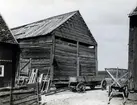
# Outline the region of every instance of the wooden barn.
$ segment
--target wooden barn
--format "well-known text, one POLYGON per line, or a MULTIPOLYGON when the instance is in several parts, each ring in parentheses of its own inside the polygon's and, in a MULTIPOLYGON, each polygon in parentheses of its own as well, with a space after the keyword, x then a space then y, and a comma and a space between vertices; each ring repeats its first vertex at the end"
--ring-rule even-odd
POLYGON ((96 75, 97 69, 97 43, 91 33, 89 29, 81 15, 79 11, 75 11, 73 12, 67 13, 49 18, 21 26, 11 29, 13 34, 19 43, 20 45, 21 51, 20 58, 25 59, 30 59, 31 57, 31 67, 34 68, 38 68, 40 72, 45 74, 49 73, 50 76, 52 80, 67 80, 71 76, 91 76, 96 75))
POLYGON ((0 88, 3 87, 11 86, 11 83, 14 82, 17 65, 17 63, 19 56, 18 56, 19 54, 19 47, 16 40, 11 33, 3 19, 1 15, 0 16, 0 88))
POLYGON ((131 82, 130 87, 132 89, 137 90, 137 7, 133 10, 132 14, 131 12, 129 16, 130 20, 130 24, 129 28, 130 26, 129 33, 129 52, 128 56, 129 56, 128 60, 129 60, 128 64, 128 68, 130 72, 130 76, 132 77, 130 84, 131 82))

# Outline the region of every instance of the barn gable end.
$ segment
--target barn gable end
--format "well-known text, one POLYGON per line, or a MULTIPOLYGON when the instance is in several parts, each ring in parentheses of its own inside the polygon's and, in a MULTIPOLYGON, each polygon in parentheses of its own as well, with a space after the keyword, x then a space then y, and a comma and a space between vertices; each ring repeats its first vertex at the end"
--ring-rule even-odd
POLYGON ((17 43, 16 39, 14 37, 11 33, 9 29, 1 15, 0 16, 0 42, 12 43, 16 44, 14 43, 17 43))
POLYGON ((96 74, 97 68, 97 43, 89 30, 87 26, 80 13, 78 11, 59 27, 54 30, 53 33, 55 36, 55 53, 54 51, 56 65, 54 66, 55 68, 54 73, 54 77, 61 80, 67 80, 69 76, 92 76, 96 74))
POLYGON ((90 45, 97 45, 97 43, 93 36, 92 35, 88 27, 82 17, 80 13, 79 12, 78 10, 77 12, 66 21, 64 23, 54 30, 55 35, 60 37, 65 38, 72 40, 78 41, 84 43, 86 43, 90 45))

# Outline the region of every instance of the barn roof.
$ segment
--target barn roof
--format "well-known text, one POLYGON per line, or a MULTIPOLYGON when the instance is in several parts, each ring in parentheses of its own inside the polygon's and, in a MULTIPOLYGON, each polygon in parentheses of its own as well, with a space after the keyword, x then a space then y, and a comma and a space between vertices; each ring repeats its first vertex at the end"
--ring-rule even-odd
POLYGON ((61 25, 76 13, 79 11, 73 11, 75 12, 71 12, 64 14, 60 15, 49 18, 35 22, 25 25, 21 26, 11 29, 11 30, 13 34, 16 38, 17 39, 21 39, 25 38, 34 37, 38 36, 45 35, 52 32, 54 30, 61 25))
POLYGON ((133 16, 137 15, 137 6, 129 15, 129 16, 133 16))
POLYGON ((15 44, 17 44, 17 42, 13 35, 12 36, 11 32, 5 22, 1 15, 0 16, 0 42, 10 43, 15 44))

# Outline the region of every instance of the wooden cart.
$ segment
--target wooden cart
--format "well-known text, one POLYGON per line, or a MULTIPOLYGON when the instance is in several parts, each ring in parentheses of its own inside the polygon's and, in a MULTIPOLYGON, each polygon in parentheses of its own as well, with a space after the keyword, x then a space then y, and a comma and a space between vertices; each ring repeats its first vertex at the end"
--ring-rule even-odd
POLYGON ((124 103, 123 101, 124 105, 126 101, 125 99, 127 99, 129 94, 128 83, 128 79, 129 81, 128 76, 128 71, 126 70, 125 72, 119 71, 123 69, 115 68, 107 68, 105 69, 112 79, 112 82, 109 87, 108 91, 109 101, 108 103, 109 105, 111 98, 112 100, 113 94, 114 93, 122 94, 124 98, 124 103), (116 75, 115 77, 113 73, 114 73, 114 71, 116 75), (121 74, 122 75, 119 74, 120 72, 121 74))
POLYGON ((94 89, 96 87, 94 86, 101 85, 101 87, 103 90, 106 89, 107 84, 106 80, 96 76, 79 76, 77 77, 70 77, 69 80, 69 87, 72 91, 83 92, 85 91, 87 85, 88 87, 89 85, 90 89, 94 89))

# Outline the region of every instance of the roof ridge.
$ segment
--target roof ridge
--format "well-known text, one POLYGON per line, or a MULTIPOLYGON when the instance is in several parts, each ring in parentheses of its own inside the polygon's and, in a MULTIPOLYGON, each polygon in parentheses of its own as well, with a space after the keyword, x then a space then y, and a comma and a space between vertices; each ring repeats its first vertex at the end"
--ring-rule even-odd
MULTIPOLYGON (((2 40, 0 40, 0 42, 5 42, 5 43, 12 43, 12 44, 17 44, 18 43, 15 37, 12 33, 7 24, 0 13, 0 22, 1 22, 1 29, 0 32, 2 32, 1 35, 3 36, 3 39, 2 40), (3 33, 6 33, 3 35, 3 33), (4 38, 6 38, 6 40, 4 38), (11 40, 10 38, 12 38, 11 40), (4 41, 2 41, 4 39, 4 41), (4 32, 3 32, 4 29, 4 32), (5 30, 6 29, 6 30, 5 30)), ((2 37, 1 38, 2 38, 2 37)))
POLYGON ((11 30, 17 29, 23 27, 28 26, 26 25, 30 25, 34 23, 39 23, 43 21, 45 21, 49 19, 50 19, 61 16, 68 14, 79 12, 79 10, 74 10, 76 11, 67 12, 69 13, 64 13, 62 14, 49 17, 48 18, 37 21, 31 22, 30 23, 19 26, 11 28, 11 30))
POLYGON ((135 15, 137 15, 137 6, 129 13, 129 17, 135 15))

